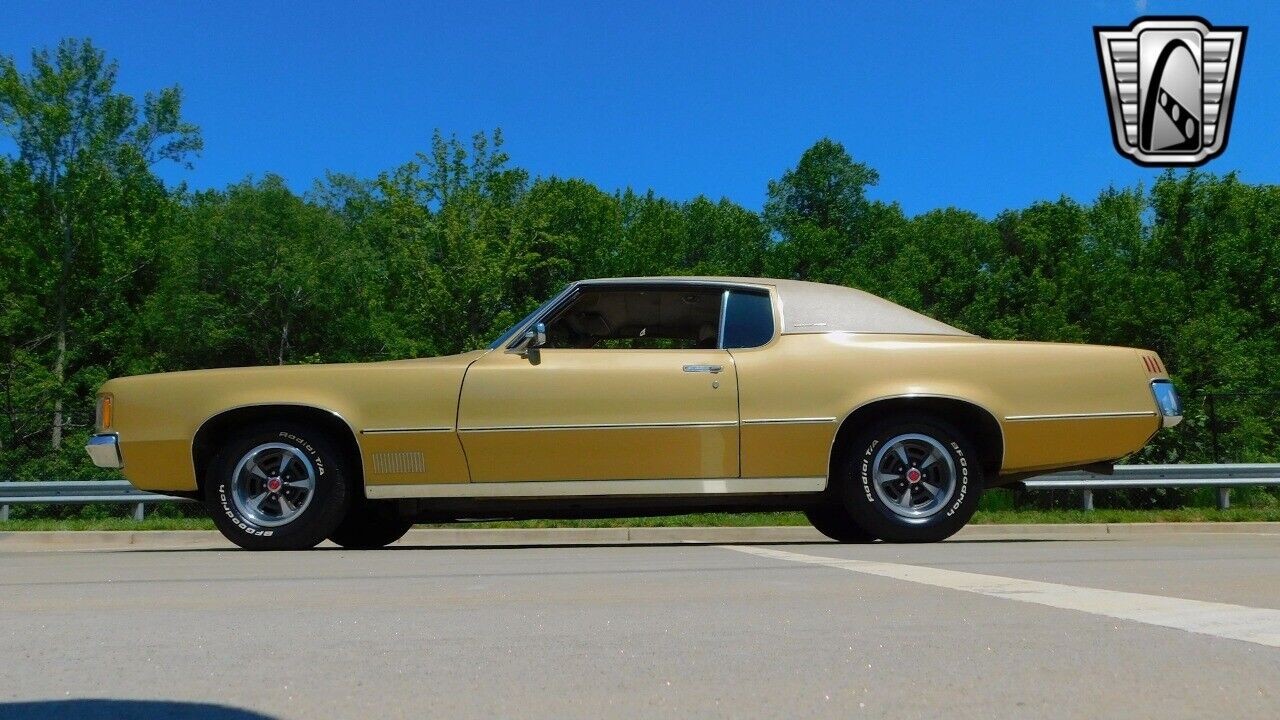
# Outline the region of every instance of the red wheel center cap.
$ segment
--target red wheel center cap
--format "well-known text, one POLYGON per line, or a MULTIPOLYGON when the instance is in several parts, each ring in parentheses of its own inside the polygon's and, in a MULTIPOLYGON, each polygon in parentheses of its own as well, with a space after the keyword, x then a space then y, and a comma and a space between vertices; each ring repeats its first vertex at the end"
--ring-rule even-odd
POLYGON ((271 492, 279 492, 283 484, 281 478, 277 477, 268 478, 267 485, 267 489, 271 492))
POLYGON ((914 484, 920 481, 922 477, 920 469, 912 468, 907 471, 906 476, 908 482, 914 484))

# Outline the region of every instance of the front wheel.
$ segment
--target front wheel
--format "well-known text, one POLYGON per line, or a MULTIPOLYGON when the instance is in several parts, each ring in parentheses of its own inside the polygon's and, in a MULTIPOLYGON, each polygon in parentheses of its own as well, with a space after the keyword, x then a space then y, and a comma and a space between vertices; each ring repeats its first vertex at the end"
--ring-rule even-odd
POLYGON ((219 530, 231 541, 242 548, 257 550, 293 550, 313 547, 331 534, 345 516, 350 493, 340 465, 340 457, 324 436, 300 426, 273 423, 249 429, 225 443, 208 467, 204 488, 205 504, 219 530))
POLYGON ((924 416, 903 416, 886 421, 863 432, 847 447, 836 481, 840 503, 854 524, 874 536, 889 542, 936 542, 951 536, 967 523, 976 510, 983 483, 981 467, 974 447, 965 435, 945 421, 924 416))

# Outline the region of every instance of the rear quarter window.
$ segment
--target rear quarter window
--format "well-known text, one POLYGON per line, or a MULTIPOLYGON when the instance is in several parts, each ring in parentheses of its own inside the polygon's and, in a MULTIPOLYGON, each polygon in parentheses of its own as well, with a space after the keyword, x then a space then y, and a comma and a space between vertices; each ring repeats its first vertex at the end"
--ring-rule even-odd
POLYGON ((774 320, 770 297, 767 293, 732 290, 729 294, 725 308, 724 327, 722 347, 728 349, 758 347, 768 343, 774 335, 774 320))

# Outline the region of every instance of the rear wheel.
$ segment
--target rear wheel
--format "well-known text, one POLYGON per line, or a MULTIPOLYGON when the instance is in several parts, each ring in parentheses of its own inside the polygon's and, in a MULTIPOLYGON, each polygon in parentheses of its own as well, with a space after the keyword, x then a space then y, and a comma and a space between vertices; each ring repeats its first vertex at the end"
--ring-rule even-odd
POLYGON ((935 542, 951 536, 966 524, 976 510, 983 483, 981 467, 974 447, 964 434, 945 421, 925 416, 902 416, 885 421, 859 434, 847 448, 834 480, 841 507, 855 525, 878 538, 892 542, 935 542))
POLYGON ((405 535, 414 523, 412 519, 400 516, 395 505, 389 502, 364 501, 351 508, 347 515, 329 537, 332 542, 348 549, 376 549, 391 544, 405 535))
POLYGON ((347 508, 350 493, 340 465, 340 456, 325 437, 300 426, 282 423, 272 423, 254 427, 236 436, 222 447, 207 469, 204 487, 205 504, 219 530, 234 543, 243 548, 258 550, 286 550, 311 548, 328 537, 342 520, 347 508))

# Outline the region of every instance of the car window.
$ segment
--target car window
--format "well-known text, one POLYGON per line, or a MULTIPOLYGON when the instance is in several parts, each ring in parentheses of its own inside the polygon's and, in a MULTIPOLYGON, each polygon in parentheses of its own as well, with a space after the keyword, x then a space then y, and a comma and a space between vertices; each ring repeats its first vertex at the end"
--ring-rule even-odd
POLYGON ((770 297, 767 293, 734 290, 729 293, 726 305, 723 348, 749 348, 762 346, 770 341, 774 333, 774 321, 770 297))
POLYGON ((567 306, 547 321, 547 348, 606 349, 715 349, 719 342, 719 321, 724 290, 710 288, 669 288, 655 287, 633 288, 593 288, 587 287, 567 306))

